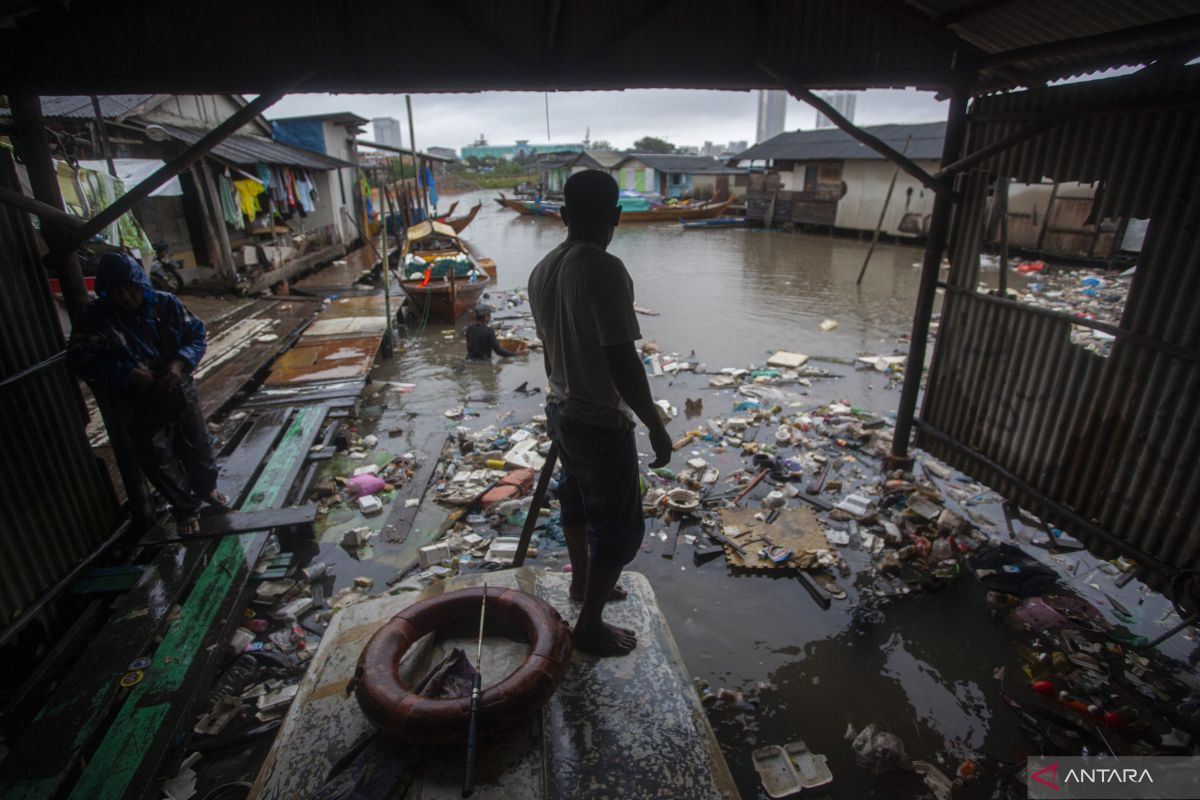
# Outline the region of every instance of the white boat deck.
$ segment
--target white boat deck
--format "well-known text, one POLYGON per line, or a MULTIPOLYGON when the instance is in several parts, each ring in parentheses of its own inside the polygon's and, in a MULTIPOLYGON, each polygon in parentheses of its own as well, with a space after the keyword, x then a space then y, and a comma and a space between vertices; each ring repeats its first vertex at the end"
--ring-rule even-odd
MULTIPOLYGON (((481 739, 475 797, 482 800, 523 798, 554 800, 662 798, 697 800, 737 800, 738 794, 687 671, 645 576, 627 572, 621 580, 631 596, 606 608, 606 620, 637 631, 639 646, 629 657, 600 659, 575 652, 564 682, 538 715, 497 737, 481 739)), ((548 601, 572 624, 579 607, 567 599, 569 575, 524 568, 454 578, 425 590, 363 602, 339 613, 330 625, 250 796, 258 798, 312 798, 335 762, 373 729, 346 689, 362 649, 374 632, 396 612, 425 597, 483 584, 499 588, 519 588, 548 601)), ((422 800, 461 797, 465 755, 464 747, 422 748, 390 743, 396 758, 408 757, 416 771, 383 797, 422 800)), ((429 636, 402 661, 401 672, 418 674, 456 646, 474 656, 474 635, 467 630, 435 641, 429 636)), ((485 641, 482 671, 486 685, 498 682, 525 658, 524 644, 490 635, 485 641)))

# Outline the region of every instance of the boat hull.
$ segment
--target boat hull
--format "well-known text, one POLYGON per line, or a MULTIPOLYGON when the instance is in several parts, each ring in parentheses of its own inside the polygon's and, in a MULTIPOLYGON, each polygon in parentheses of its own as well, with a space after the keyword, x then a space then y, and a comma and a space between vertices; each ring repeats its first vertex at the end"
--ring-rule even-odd
MULTIPOLYGON (((623 211, 621 217, 621 223, 660 222, 673 222, 711 219, 721 216, 732 203, 732 198, 723 202, 706 204, 697 206, 669 206, 642 211, 623 211)), ((521 201, 502 197, 495 200, 503 207, 525 215, 560 218, 559 206, 531 201, 521 201)))
POLYGON ((491 283, 490 278, 485 277, 472 282, 465 280, 455 281, 453 293, 449 283, 440 281, 431 282, 428 286, 422 287, 420 280, 402 281, 400 285, 409 301, 413 305, 414 313, 418 318, 425 318, 428 309, 428 320, 432 322, 452 324, 464 314, 477 306, 482 295, 491 283))

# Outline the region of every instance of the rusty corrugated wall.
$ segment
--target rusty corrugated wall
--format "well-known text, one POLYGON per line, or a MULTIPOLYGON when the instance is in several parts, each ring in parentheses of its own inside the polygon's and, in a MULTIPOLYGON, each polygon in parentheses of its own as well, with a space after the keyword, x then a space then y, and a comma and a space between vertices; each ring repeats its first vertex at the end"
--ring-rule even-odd
MULTIPOLYGON (((112 532, 118 521, 112 484, 91 450, 85 435, 79 387, 61 362, 0 390, 0 603, 0 627, 53 585, 112 532)), ((26 214, 0 205, 0 275, 4 275, 0 295, 0 380, 60 353, 64 343, 38 250, 39 240, 26 214)), ((7 150, 0 149, 0 185, 18 190, 12 157, 7 150)))
POLYGON ((951 274, 919 428, 918 443, 1085 541, 1094 552, 1107 556, 1122 550, 1163 571, 1196 567, 1200 560, 1200 318, 1200 110, 1200 67, 1150 70, 1141 75, 981 98, 973 105, 967 152, 1002 138, 1039 115, 1102 108, 1103 114, 1085 114, 980 164, 959 184, 962 191, 951 234, 951 274), (977 294, 978 256, 984 230, 987 184, 998 175, 1028 182, 1042 179, 1103 181, 1095 212, 1100 216, 1151 218, 1149 229, 1111 355, 1099 356, 1070 343, 1071 318, 1019 303, 977 294))

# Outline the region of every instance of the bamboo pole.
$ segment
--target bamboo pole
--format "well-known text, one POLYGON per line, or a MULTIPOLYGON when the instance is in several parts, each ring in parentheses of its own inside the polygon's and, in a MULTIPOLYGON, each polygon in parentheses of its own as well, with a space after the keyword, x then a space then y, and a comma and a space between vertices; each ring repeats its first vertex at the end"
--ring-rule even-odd
MULTIPOLYGON (((856 281, 856 285, 861 285, 871 257, 879 239, 880 234, 901 168, 897 166, 893 173, 884 201, 879 218, 871 243, 856 281)), ((912 139, 911 134, 907 137, 900 154, 905 156, 912 139)))

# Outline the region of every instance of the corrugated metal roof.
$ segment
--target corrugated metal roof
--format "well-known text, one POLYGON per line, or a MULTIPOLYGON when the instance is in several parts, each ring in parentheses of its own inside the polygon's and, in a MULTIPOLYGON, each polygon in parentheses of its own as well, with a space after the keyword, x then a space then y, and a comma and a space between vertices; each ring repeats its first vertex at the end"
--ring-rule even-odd
MULTIPOLYGON (((1193 16, 1198 10, 1195 0, 1147 0, 1134 3, 1126 0, 1025 0, 988 4, 973 0, 910 0, 910 4, 930 14, 935 24, 942 24, 966 42, 991 55, 1037 46, 1069 41, 1193 16)), ((1079 69, 1077 54, 1050 51, 1028 57, 1002 68, 985 69, 984 76, 998 85, 1012 85, 1014 77, 1030 76, 1035 83, 1056 78, 1088 73, 1090 69, 1079 69)), ((1107 63, 1094 65, 1095 69, 1138 64, 1144 60, 1138 54, 1153 48, 1195 37, 1195 31, 1182 27, 1158 30, 1137 42, 1108 44, 1096 51, 1095 56, 1107 63)))
MULTIPOLYGON (((883 156, 836 128, 814 130, 785 132, 754 146, 733 158, 737 160, 856 160, 860 159, 881 160, 883 156)), ((907 139, 912 136, 906 154, 911 159, 941 159, 946 122, 928 123, 868 126, 862 128, 898 151, 904 147, 907 139)))
POLYGON ((660 172, 697 174, 701 173, 710 174, 732 174, 740 171, 730 167, 718 160, 710 157, 678 154, 633 153, 627 155, 618 162, 618 167, 631 160, 636 160, 660 172))
POLYGON ((590 149, 578 154, 576 161, 579 165, 585 158, 589 159, 602 169, 610 169, 616 167, 617 164, 626 157, 626 154, 615 150, 595 149, 590 149))
MULTIPOLYGON (((232 135, 212 149, 213 155, 236 164, 249 165, 260 163, 289 166, 325 171, 355 166, 349 162, 326 155, 290 146, 276 141, 249 136, 232 135)), ((201 139, 205 132, 163 124, 163 128, 176 140, 190 145, 201 139)))
MULTIPOLYGON (((94 112, 90 96, 80 95, 67 95, 65 96, 42 96, 41 100, 43 117, 49 119, 93 119, 94 112)), ((98 99, 102 116, 106 119, 119 119, 138 109, 158 96, 153 94, 121 94, 119 95, 100 95, 98 99)), ((0 108, 0 116, 11 116, 11 111, 7 108, 0 108)))

